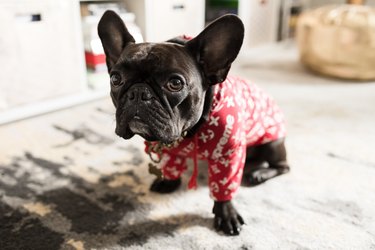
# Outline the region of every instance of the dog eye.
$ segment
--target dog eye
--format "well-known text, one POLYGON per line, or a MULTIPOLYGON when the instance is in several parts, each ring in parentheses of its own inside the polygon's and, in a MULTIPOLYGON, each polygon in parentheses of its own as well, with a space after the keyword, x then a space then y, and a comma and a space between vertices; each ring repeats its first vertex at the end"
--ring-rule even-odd
POLYGON ((165 86, 166 89, 171 92, 176 92, 180 91, 183 87, 183 82, 180 78, 174 77, 169 80, 165 86))
POLYGON ((120 86, 122 84, 122 80, 120 75, 117 73, 115 73, 111 75, 110 80, 112 85, 116 86, 120 86))

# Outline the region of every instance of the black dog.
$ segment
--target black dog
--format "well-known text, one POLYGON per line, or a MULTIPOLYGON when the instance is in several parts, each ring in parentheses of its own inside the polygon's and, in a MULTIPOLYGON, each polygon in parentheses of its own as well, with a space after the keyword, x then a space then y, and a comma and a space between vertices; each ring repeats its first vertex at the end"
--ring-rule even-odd
POLYGON ((142 136, 148 143, 147 151, 161 156, 164 179, 157 178, 152 185, 150 190, 162 193, 171 192, 178 188, 182 171, 186 169, 185 157, 194 157, 195 167, 189 186, 195 187, 196 163, 198 157, 209 160, 209 177, 211 194, 215 201, 213 210, 216 229, 221 230, 230 235, 239 234, 243 220, 231 202, 232 196, 242 180, 246 185, 257 185, 269 179, 289 171, 284 144, 285 135, 281 113, 272 100, 254 85, 248 84, 240 79, 227 77, 228 72, 242 45, 244 28, 239 18, 233 15, 226 15, 211 24, 194 39, 177 38, 163 43, 146 43, 136 44, 120 17, 112 11, 106 11, 97 27, 104 49, 111 81, 111 96, 116 109, 116 134, 125 139, 129 139, 135 134, 142 136), (254 168, 254 162, 266 162, 268 166, 254 168))

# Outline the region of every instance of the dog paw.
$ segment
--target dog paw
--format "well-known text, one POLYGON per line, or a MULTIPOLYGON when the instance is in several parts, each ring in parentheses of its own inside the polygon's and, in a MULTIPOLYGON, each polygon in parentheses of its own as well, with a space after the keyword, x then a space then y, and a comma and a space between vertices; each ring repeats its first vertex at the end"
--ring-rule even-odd
POLYGON ((173 192, 178 189, 178 188, 181 184, 181 179, 173 180, 159 179, 155 179, 150 188, 151 191, 164 194, 173 192))
POLYGON ((249 186, 255 186, 265 182, 270 179, 285 173, 289 172, 289 168, 282 168, 278 169, 274 168, 258 168, 248 173, 244 174, 243 181, 244 185, 249 186))
POLYGON ((227 235, 239 235, 240 232, 243 224, 245 224, 243 218, 239 215, 237 211, 232 204, 231 201, 226 201, 224 202, 215 202, 213 209, 213 213, 215 214, 214 221, 214 226, 217 231, 222 231, 227 235))

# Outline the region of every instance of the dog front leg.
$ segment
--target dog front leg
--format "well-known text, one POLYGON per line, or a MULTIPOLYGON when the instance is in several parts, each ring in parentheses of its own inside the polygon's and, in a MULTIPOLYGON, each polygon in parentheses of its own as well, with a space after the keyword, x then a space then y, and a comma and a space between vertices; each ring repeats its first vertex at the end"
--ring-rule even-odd
POLYGON ((214 222, 214 226, 216 230, 221 231, 228 235, 239 235, 241 228, 244 223, 244 220, 234 207, 231 201, 227 201, 215 201, 214 203, 213 212, 215 215, 214 222))
POLYGON ((241 232, 241 227, 244 223, 244 220, 234 207, 231 201, 234 194, 237 190, 241 182, 245 158, 246 146, 235 147, 233 150, 225 150, 225 155, 216 161, 212 160, 209 163, 209 184, 211 197, 215 199, 213 210, 214 216, 214 225, 216 230, 221 231, 228 235, 237 235, 241 232))
POLYGON ((150 190, 154 192, 165 194, 167 193, 171 193, 178 189, 181 184, 181 177, 182 173, 186 170, 186 160, 178 156, 171 154, 164 153, 162 158, 161 167, 163 175, 162 179, 157 178, 151 185, 150 190))

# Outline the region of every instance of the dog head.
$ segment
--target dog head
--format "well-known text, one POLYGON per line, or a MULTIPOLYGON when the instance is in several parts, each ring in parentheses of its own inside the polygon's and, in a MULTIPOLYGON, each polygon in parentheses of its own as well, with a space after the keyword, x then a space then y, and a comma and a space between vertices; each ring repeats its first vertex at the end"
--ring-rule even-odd
POLYGON ((207 105, 207 94, 212 86, 225 80, 228 72, 241 47, 244 34, 244 27, 239 18, 233 15, 226 15, 216 20, 207 27, 195 38, 186 42, 140 43, 136 44, 134 39, 119 16, 112 11, 106 11, 98 24, 98 31, 106 56, 106 62, 110 76, 112 100, 116 108, 116 134, 125 139, 131 138, 135 133, 150 141, 158 141, 168 144, 173 142, 180 138, 182 134, 192 129, 210 109, 210 105, 207 105))

